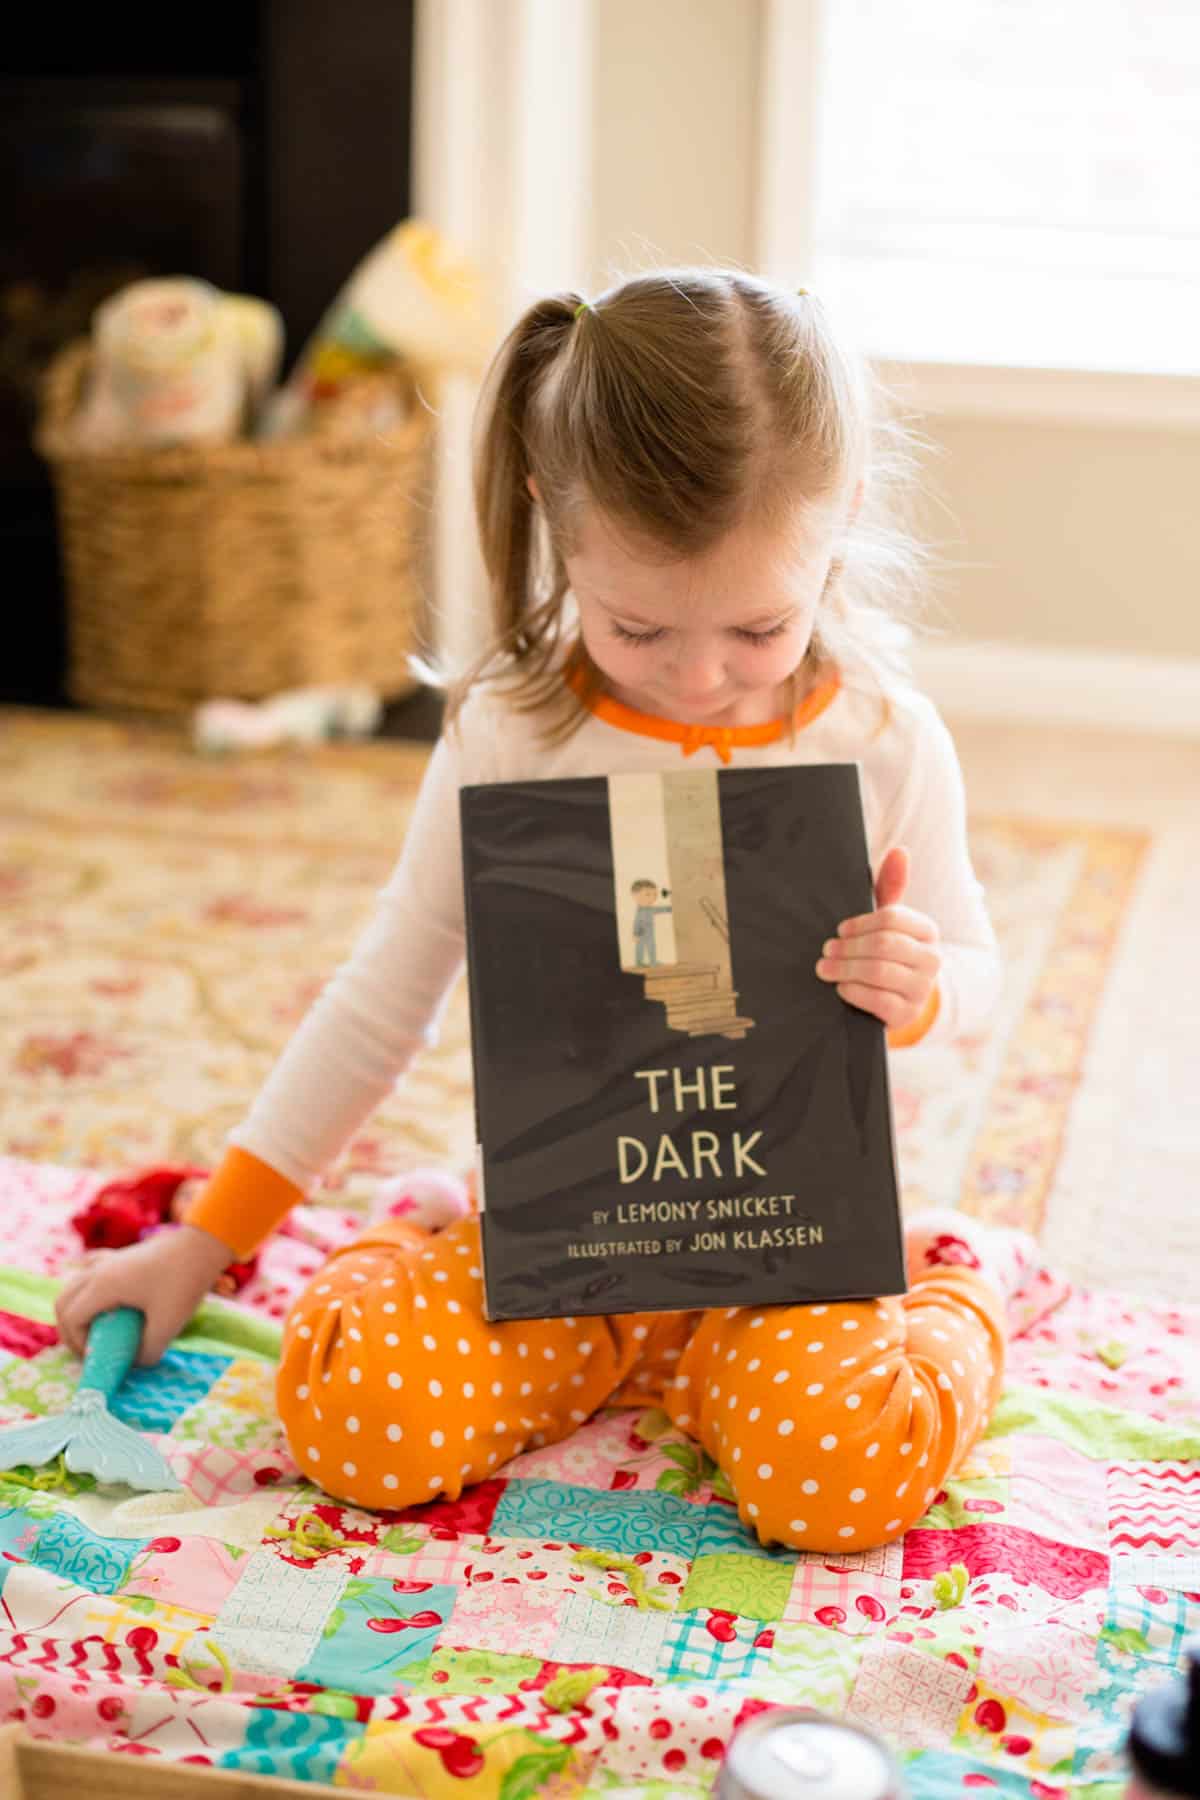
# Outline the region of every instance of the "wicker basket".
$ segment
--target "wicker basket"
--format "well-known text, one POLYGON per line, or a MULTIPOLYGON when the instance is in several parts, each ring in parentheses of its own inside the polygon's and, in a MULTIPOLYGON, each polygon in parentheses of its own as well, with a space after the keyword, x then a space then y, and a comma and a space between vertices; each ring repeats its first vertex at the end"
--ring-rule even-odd
POLYGON ((72 423, 88 377, 90 347, 82 342, 63 349, 46 373, 37 443, 55 478, 67 591, 70 694, 88 706, 175 713, 212 697, 258 699, 298 686, 362 683, 391 698, 417 686, 408 666, 419 626, 432 428, 430 412, 414 404, 400 427, 388 434, 349 440, 323 436, 207 447, 83 453, 73 441, 72 423))

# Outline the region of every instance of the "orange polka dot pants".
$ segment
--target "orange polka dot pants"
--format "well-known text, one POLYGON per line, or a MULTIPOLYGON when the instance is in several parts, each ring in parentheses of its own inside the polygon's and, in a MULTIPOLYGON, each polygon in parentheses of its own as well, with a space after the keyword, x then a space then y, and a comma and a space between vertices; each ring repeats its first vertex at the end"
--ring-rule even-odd
POLYGON ((299 1299, 287 1323, 278 1382, 280 1416, 299 1467, 333 1496, 366 1507, 400 1507, 458 1495, 526 1449, 560 1441, 604 1405, 661 1404, 724 1470, 736 1495, 739 1515, 761 1540, 817 1550, 859 1550, 891 1541, 915 1522, 982 1432, 1000 1392, 1004 1347, 1003 1303, 996 1289, 971 1268, 919 1270, 906 1296, 854 1303, 491 1323, 484 1320, 478 1220, 467 1217, 433 1236, 397 1219, 384 1221, 330 1260, 299 1299))

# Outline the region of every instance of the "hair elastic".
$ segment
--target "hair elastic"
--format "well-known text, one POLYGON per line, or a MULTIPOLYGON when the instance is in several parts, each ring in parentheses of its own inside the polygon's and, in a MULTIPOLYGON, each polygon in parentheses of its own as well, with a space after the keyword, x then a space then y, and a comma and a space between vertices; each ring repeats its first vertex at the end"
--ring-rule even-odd
POLYGON ((591 310, 591 303, 584 299, 575 310, 574 317, 577 320, 584 311, 591 310))

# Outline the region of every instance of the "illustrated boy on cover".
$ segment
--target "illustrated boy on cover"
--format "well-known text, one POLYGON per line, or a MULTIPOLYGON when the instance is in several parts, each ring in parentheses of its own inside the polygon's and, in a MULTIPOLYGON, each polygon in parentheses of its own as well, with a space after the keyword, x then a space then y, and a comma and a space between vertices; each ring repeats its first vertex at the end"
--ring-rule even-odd
MULTIPOLYGON (((672 910, 670 905, 655 905, 659 890, 656 883, 649 880, 638 880, 631 885, 636 905, 633 929, 635 945, 635 967, 657 966, 655 916, 661 914, 669 914, 672 910)), ((663 890, 664 898, 668 890, 663 890)))

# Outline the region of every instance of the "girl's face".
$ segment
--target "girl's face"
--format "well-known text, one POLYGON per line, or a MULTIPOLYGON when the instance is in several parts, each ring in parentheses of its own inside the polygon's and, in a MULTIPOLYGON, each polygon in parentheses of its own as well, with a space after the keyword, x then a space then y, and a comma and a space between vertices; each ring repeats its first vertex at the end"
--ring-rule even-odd
POLYGON ((838 514, 831 508, 806 513, 803 526, 772 533, 753 523, 740 526, 703 555, 669 561, 632 551, 593 509, 586 509, 566 569, 578 608, 583 643, 617 699, 640 711, 698 725, 733 726, 766 723, 786 708, 784 685, 805 657, 833 554, 838 514))

